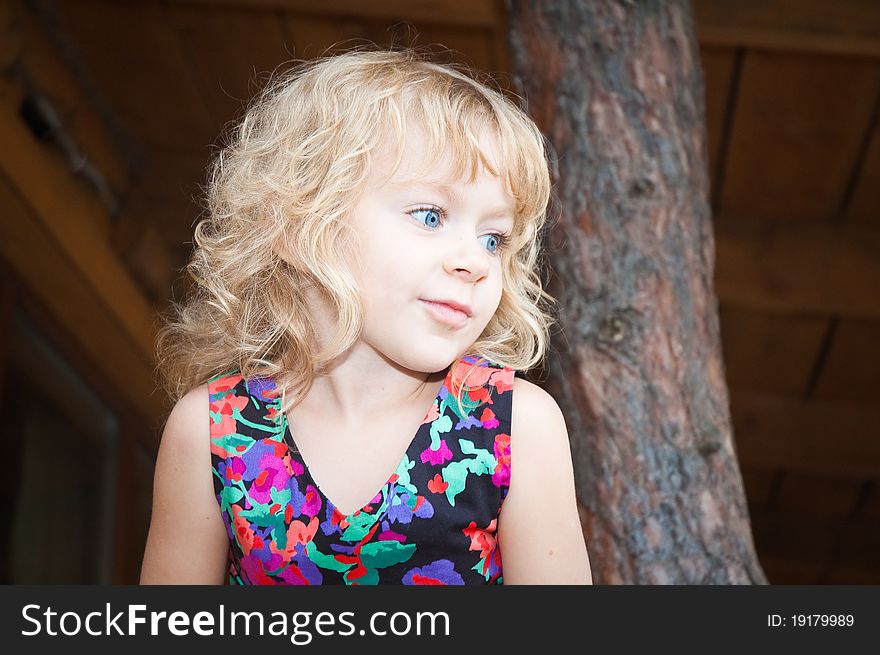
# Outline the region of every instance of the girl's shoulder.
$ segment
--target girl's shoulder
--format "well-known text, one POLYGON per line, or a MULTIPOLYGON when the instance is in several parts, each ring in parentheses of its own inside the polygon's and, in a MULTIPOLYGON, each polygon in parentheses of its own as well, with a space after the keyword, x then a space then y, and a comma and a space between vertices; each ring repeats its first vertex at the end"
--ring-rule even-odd
POLYGON ((512 449, 516 454, 512 455, 518 462, 521 470, 526 468, 548 466, 553 467, 570 465, 569 437, 564 416, 560 407, 552 395, 542 388, 526 379, 517 377, 512 380, 512 402, 510 426, 512 449))
POLYGON ((516 400, 513 406, 512 423, 521 423, 530 418, 542 424, 562 416, 562 412, 553 396, 541 387, 531 382, 523 376, 515 375, 512 383, 514 396, 516 400))

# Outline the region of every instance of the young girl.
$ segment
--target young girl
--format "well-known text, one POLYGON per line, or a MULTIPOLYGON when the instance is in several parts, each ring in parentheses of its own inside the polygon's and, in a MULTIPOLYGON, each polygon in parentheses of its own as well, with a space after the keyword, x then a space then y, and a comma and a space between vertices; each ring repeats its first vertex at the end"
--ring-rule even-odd
POLYGON ((264 89, 215 161, 208 191, 210 215, 195 227, 196 248, 188 269, 196 288, 159 334, 157 361, 175 404, 165 426, 156 464, 152 517, 141 576, 141 583, 312 584, 591 584, 590 566, 576 505, 568 435, 558 404, 539 387, 516 375, 542 361, 552 320, 539 305, 546 295, 536 269, 551 187, 544 141, 534 122, 504 95, 463 67, 437 63, 415 50, 359 50, 302 63, 264 89))

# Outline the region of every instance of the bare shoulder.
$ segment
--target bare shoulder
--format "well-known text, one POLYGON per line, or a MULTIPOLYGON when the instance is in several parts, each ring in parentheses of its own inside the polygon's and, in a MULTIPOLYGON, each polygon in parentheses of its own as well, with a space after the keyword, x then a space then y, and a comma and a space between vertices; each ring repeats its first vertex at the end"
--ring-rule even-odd
POLYGON ((162 437, 162 442, 170 442, 169 445, 175 447, 190 448, 203 451, 209 448, 210 429, 208 384, 204 384, 191 390, 178 400, 168 417, 162 437))
POLYGON ((539 386, 525 379, 515 377, 513 385, 513 402, 511 422, 527 425, 534 423, 541 424, 564 422, 562 411, 553 396, 539 386))
POLYGON ((536 384, 521 378, 514 378, 514 386, 511 421, 511 484, 515 474, 520 475, 522 480, 538 475, 545 466, 551 466, 558 471, 568 472, 573 468, 570 453, 569 437, 563 413, 553 396, 536 384))
POLYGON ((210 444, 210 428, 208 387, 206 383, 191 390, 176 402, 167 419, 158 449, 154 473, 152 514, 141 574, 141 584, 222 584, 227 546, 226 530, 214 492, 210 444))
POLYGON ((208 385, 204 384, 191 390, 177 401, 166 420, 160 442, 156 464, 156 473, 169 474, 183 467, 194 469, 198 464, 206 462, 210 473, 210 429, 208 385))
POLYGON ((542 388, 524 379, 515 378, 511 422, 510 449, 510 486, 499 516, 498 539, 503 561, 503 577, 505 584, 590 584, 592 580, 586 546, 578 512, 569 437, 563 413, 555 399, 542 388))

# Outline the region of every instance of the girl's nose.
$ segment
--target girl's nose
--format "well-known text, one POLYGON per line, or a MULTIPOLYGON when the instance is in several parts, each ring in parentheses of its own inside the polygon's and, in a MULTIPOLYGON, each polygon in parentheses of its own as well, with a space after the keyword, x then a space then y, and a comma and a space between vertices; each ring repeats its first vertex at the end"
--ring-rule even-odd
POLYGON ((493 255, 484 249, 482 244, 478 238, 472 234, 465 236, 456 233, 451 239, 451 243, 445 257, 444 268, 451 274, 465 275, 468 280, 479 280, 487 274, 489 266, 488 258, 493 255))

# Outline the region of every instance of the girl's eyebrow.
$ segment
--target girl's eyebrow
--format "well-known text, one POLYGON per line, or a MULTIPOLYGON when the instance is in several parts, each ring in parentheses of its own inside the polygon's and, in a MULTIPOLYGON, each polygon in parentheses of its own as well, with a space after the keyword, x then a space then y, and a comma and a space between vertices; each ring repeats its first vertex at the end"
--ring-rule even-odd
MULTIPOLYGON (((391 184, 392 188, 403 190, 433 190, 439 192, 450 205, 458 205, 462 204, 462 200, 461 196, 453 186, 436 182, 413 180, 406 180, 397 182, 391 184)), ((488 209, 484 215, 487 218, 512 218, 515 210, 510 206, 498 206, 488 209)))

